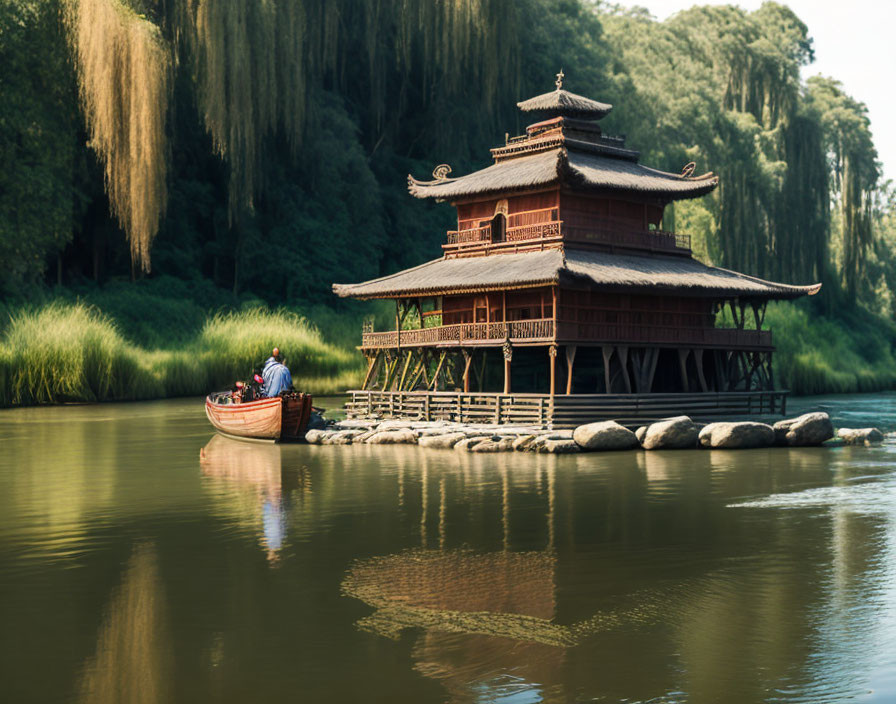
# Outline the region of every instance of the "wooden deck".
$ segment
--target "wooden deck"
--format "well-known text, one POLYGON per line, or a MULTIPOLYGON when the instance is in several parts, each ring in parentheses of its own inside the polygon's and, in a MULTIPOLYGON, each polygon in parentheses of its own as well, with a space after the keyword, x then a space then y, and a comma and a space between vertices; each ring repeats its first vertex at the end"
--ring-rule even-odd
POLYGON ((401 418, 427 421, 442 420, 455 422, 530 425, 553 429, 572 428, 585 423, 602 420, 614 420, 632 427, 663 418, 679 415, 687 415, 696 420, 711 421, 727 418, 761 415, 783 415, 786 411, 786 391, 673 394, 585 394, 563 395, 437 392, 390 392, 353 390, 345 407, 349 418, 401 418))
POLYGON ((482 323, 467 323, 397 331, 362 333, 361 349, 395 349, 405 347, 429 346, 444 347, 478 345, 501 345, 506 339, 515 345, 574 344, 619 344, 734 349, 773 350, 771 331, 763 330, 623 324, 556 322, 549 318, 518 321, 482 323))

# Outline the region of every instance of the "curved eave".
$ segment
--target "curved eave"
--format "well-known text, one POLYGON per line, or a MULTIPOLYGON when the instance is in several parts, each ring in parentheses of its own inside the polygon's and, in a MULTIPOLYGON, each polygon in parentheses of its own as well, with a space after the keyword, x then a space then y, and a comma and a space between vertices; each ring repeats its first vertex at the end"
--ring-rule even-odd
POLYGON ((674 295, 768 300, 789 299, 817 293, 821 285, 798 286, 768 281, 725 269, 708 266, 692 258, 609 253, 567 248, 525 253, 499 254, 480 257, 438 259, 388 276, 357 284, 334 284, 333 289, 338 296, 362 299, 395 298, 407 296, 455 294, 535 287, 560 283, 566 286, 625 292, 669 293, 674 295))
POLYGON ((719 178, 710 173, 695 177, 687 177, 658 170, 631 161, 588 150, 558 147, 534 154, 504 160, 462 177, 432 181, 420 181, 408 175, 409 192, 416 197, 449 200, 496 193, 503 193, 565 183, 585 190, 642 193, 669 200, 689 199, 703 196, 718 186, 719 178))

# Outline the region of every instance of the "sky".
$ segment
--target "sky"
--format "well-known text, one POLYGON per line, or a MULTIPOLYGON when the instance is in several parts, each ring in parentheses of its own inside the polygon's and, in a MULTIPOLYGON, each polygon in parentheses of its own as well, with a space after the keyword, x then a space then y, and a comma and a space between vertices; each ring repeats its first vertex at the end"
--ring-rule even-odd
MULTIPOLYGON (((883 166, 884 178, 896 179, 896 64, 896 3, 892 0, 789 0, 778 0, 783 4, 788 5, 807 26, 814 43, 815 61, 803 69, 803 78, 821 73, 841 81, 847 93, 867 105, 875 145, 883 166)), ((748 10, 758 9, 762 0, 743 0, 726 3, 673 0, 621 0, 621 3, 645 7, 660 20, 698 4, 736 4, 748 10)))

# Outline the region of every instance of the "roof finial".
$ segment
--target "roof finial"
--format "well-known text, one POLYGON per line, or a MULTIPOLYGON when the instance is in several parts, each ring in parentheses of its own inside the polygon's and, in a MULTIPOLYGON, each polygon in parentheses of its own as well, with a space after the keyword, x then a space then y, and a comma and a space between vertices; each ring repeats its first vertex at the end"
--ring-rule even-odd
POLYGON ((555 84, 558 91, 562 88, 562 83, 565 76, 561 67, 559 74, 556 74, 556 79, 555 84))

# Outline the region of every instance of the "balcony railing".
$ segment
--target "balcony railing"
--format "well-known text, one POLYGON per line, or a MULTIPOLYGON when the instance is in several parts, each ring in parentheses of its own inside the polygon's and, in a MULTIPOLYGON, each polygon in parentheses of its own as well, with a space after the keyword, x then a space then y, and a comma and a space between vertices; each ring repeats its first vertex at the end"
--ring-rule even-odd
POLYGON ((731 349, 771 349, 772 336, 770 331, 700 327, 661 326, 649 324, 560 322, 556 324, 550 318, 518 321, 456 324, 409 330, 381 332, 363 332, 362 337, 362 348, 393 348, 409 346, 452 345, 484 343, 498 343, 508 339, 512 342, 552 342, 569 343, 582 342, 709 347, 731 349))
POLYGON ((576 243, 593 244, 615 247, 673 252, 691 252, 691 239, 689 235, 657 230, 639 230, 618 225, 611 222, 597 220, 591 227, 570 226, 562 221, 553 221, 529 224, 505 228, 503 240, 493 241, 491 225, 447 232, 447 243, 442 247, 447 250, 467 252, 482 249, 491 250, 512 249, 522 245, 536 244, 548 241, 554 242, 562 240, 576 243))
POLYGON ((428 328, 405 330, 397 331, 363 333, 362 338, 362 348, 392 348, 400 346, 409 346, 470 343, 491 341, 548 340, 553 339, 554 321, 550 319, 534 319, 530 320, 483 323, 465 323, 439 326, 428 328))

